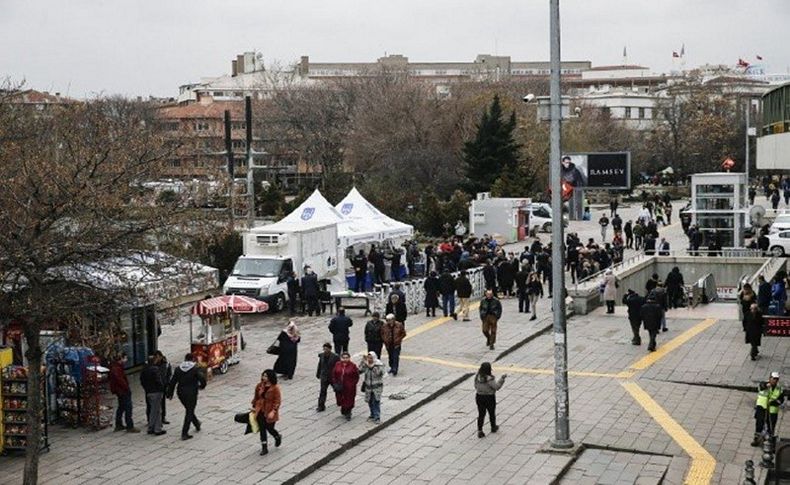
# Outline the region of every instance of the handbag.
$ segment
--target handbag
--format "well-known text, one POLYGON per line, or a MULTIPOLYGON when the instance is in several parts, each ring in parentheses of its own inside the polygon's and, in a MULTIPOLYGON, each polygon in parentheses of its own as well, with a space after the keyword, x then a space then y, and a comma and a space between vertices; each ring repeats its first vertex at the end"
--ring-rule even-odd
POLYGON ((361 388, 361 392, 364 393, 366 392, 367 387, 365 382, 363 382, 361 388))
POLYGON ((331 385, 334 392, 337 393, 341 392, 342 390, 342 385, 339 383, 332 383, 331 385))
POLYGON ((279 340, 276 340, 267 348, 266 353, 268 354, 275 355, 279 355, 280 351, 279 340))

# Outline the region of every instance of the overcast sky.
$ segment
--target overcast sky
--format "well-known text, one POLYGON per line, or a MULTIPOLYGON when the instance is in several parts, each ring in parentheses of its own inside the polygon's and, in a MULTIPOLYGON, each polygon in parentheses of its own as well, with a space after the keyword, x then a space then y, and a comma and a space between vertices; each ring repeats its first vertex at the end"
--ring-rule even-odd
MULTIPOLYGON (((509 55, 514 60, 548 60, 548 0, 79 0, 0 0, 0 76, 25 81, 28 87, 65 93, 77 97, 105 94, 176 96, 180 84, 230 72, 230 61, 236 54, 251 50, 263 52, 265 62, 293 63, 303 54, 315 62, 371 61, 386 54, 404 54, 413 61, 471 61, 479 53, 509 55)), ((790 68, 790 51, 787 34, 790 23, 790 0, 561 0, 562 32, 562 57, 566 60, 590 60, 594 65, 621 64, 623 47, 627 46, 628 60, 662 73, 673 68, 672 53, 685 44, 686 67, 707 63, 735 64, 740 56, 754 63, 760 54, 769 73, 786 73, 790 68)))

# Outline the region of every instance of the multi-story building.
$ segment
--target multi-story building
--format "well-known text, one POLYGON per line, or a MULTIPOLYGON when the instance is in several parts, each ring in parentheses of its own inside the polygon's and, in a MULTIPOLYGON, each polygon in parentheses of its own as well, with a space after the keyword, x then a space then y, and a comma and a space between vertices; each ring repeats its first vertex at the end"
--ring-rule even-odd
POLYGON ((178 144, 178 148, 167 164, 166 175, 176 178, 191 178, 214 179, 227 172, 227 157, 225 153, 224 134, 224 111, 230 111, 231 125, 231 140, 235 161, 235 171, 243 175, 246 171, 246 127, 243 102, 233 101, 218 101, 208 97, 196 102, 179 104, 161 107, 157 111, 158 125, 173 143, 178 144))
MULTIPOLYGON (((308 56, 302 56, 298 64, 290 68, 266 71, 262 63, 260 53, 246 52, 231 62, 231 74, 203 79, 199 82, 183 85, 179 89, 179 102, 196 101, 209 95, 216 100, 241 100, 248 95, 261 99, 268 97, 275 89, 294 88, 347 78, 374 77, 386 72, 404 73, 413 78, 433 83, 439 95, 449 95, 451 83, 490 81, 538 79, 548 78, 550 70, 549 62, 513 61, 507 56, 478 55, 473 62, 410 62, 408 57, 401 55, 389 55, 378 59, 374 62, 346 63, 341 62, 327 63, 312 63, 308 56)), ((579 79, 583 72, 591 68, 591 61, 564 61, 561 67, 564 79, 579 79)))

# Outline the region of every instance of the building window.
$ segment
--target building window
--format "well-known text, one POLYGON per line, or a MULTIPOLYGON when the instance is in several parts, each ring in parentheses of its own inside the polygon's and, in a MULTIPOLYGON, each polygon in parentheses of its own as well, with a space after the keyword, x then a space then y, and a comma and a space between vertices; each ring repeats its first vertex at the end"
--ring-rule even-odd
POLYGON ((245 149, 246 147, 246 141, 244 140, 232 140, 232 148, 235 149, 245 149))
POLYGON ((232 122, 231 124, 231 128, 234 130, 242 130, 246 129, 246 122, 232 122))
POLYGON ((207 122, 196 122, 194 126, 196 131, 205 131, 209 130, 209 123, 207 122))
POLYGON ((638 109, 638 115, 639 119, 644 119, 645 117, 645 108, 641 107, 639 108, 638 109))
POLYGON ((238 92, 234 92, 233 95, 235 97, 243 97, 243 92, 237 91, 238 92))
POLYGON ((631 117, 631 107, 625 107, 625 111, 624 116, 625 119, 630 119, 631 117))
POLYGON ((222 97, 226 94, 224 92, 220 91, 215 91, 211 94, 215 97, 222 97))
POLYGON ((171 167, 180 167, 181 165, 181 160, 179 159, 172 159, 168 161, 168 165, 171 167))

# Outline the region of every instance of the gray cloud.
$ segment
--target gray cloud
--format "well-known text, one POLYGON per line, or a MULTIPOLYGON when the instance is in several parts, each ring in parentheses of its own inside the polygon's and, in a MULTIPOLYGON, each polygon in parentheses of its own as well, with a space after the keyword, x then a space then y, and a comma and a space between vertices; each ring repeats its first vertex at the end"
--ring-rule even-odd
MULTIPOLYGON (((94 94, 175 95, 179 84, 227 72, 233 55, 254 48, 264 53, 266 61, 294 62, 303 54, 316 61, 369 61, 388 53, 399 53, 420 61, 469 61, 478 53, 499 53, 520 61, 548 59, 548 0, 394 0, 238 0, 110 1, 88 0, 0 0, 0 75, 26 80, 29 87, 69 93, 77 98, 94 94)), ((754 61, 755 54, 762 55, 770 72, 787 72, 790 60, 785 37, 790 20, 790 3, 786 0, 661 0, 562 0, 563 58, 591 60, 595 65, 621 63, 623 46, 627 46, 629 61, 646 65, 660 73, 674 68, 671 53, 685 43, 687 68, 708 62, 734 64, 740 56, 754 61)))

